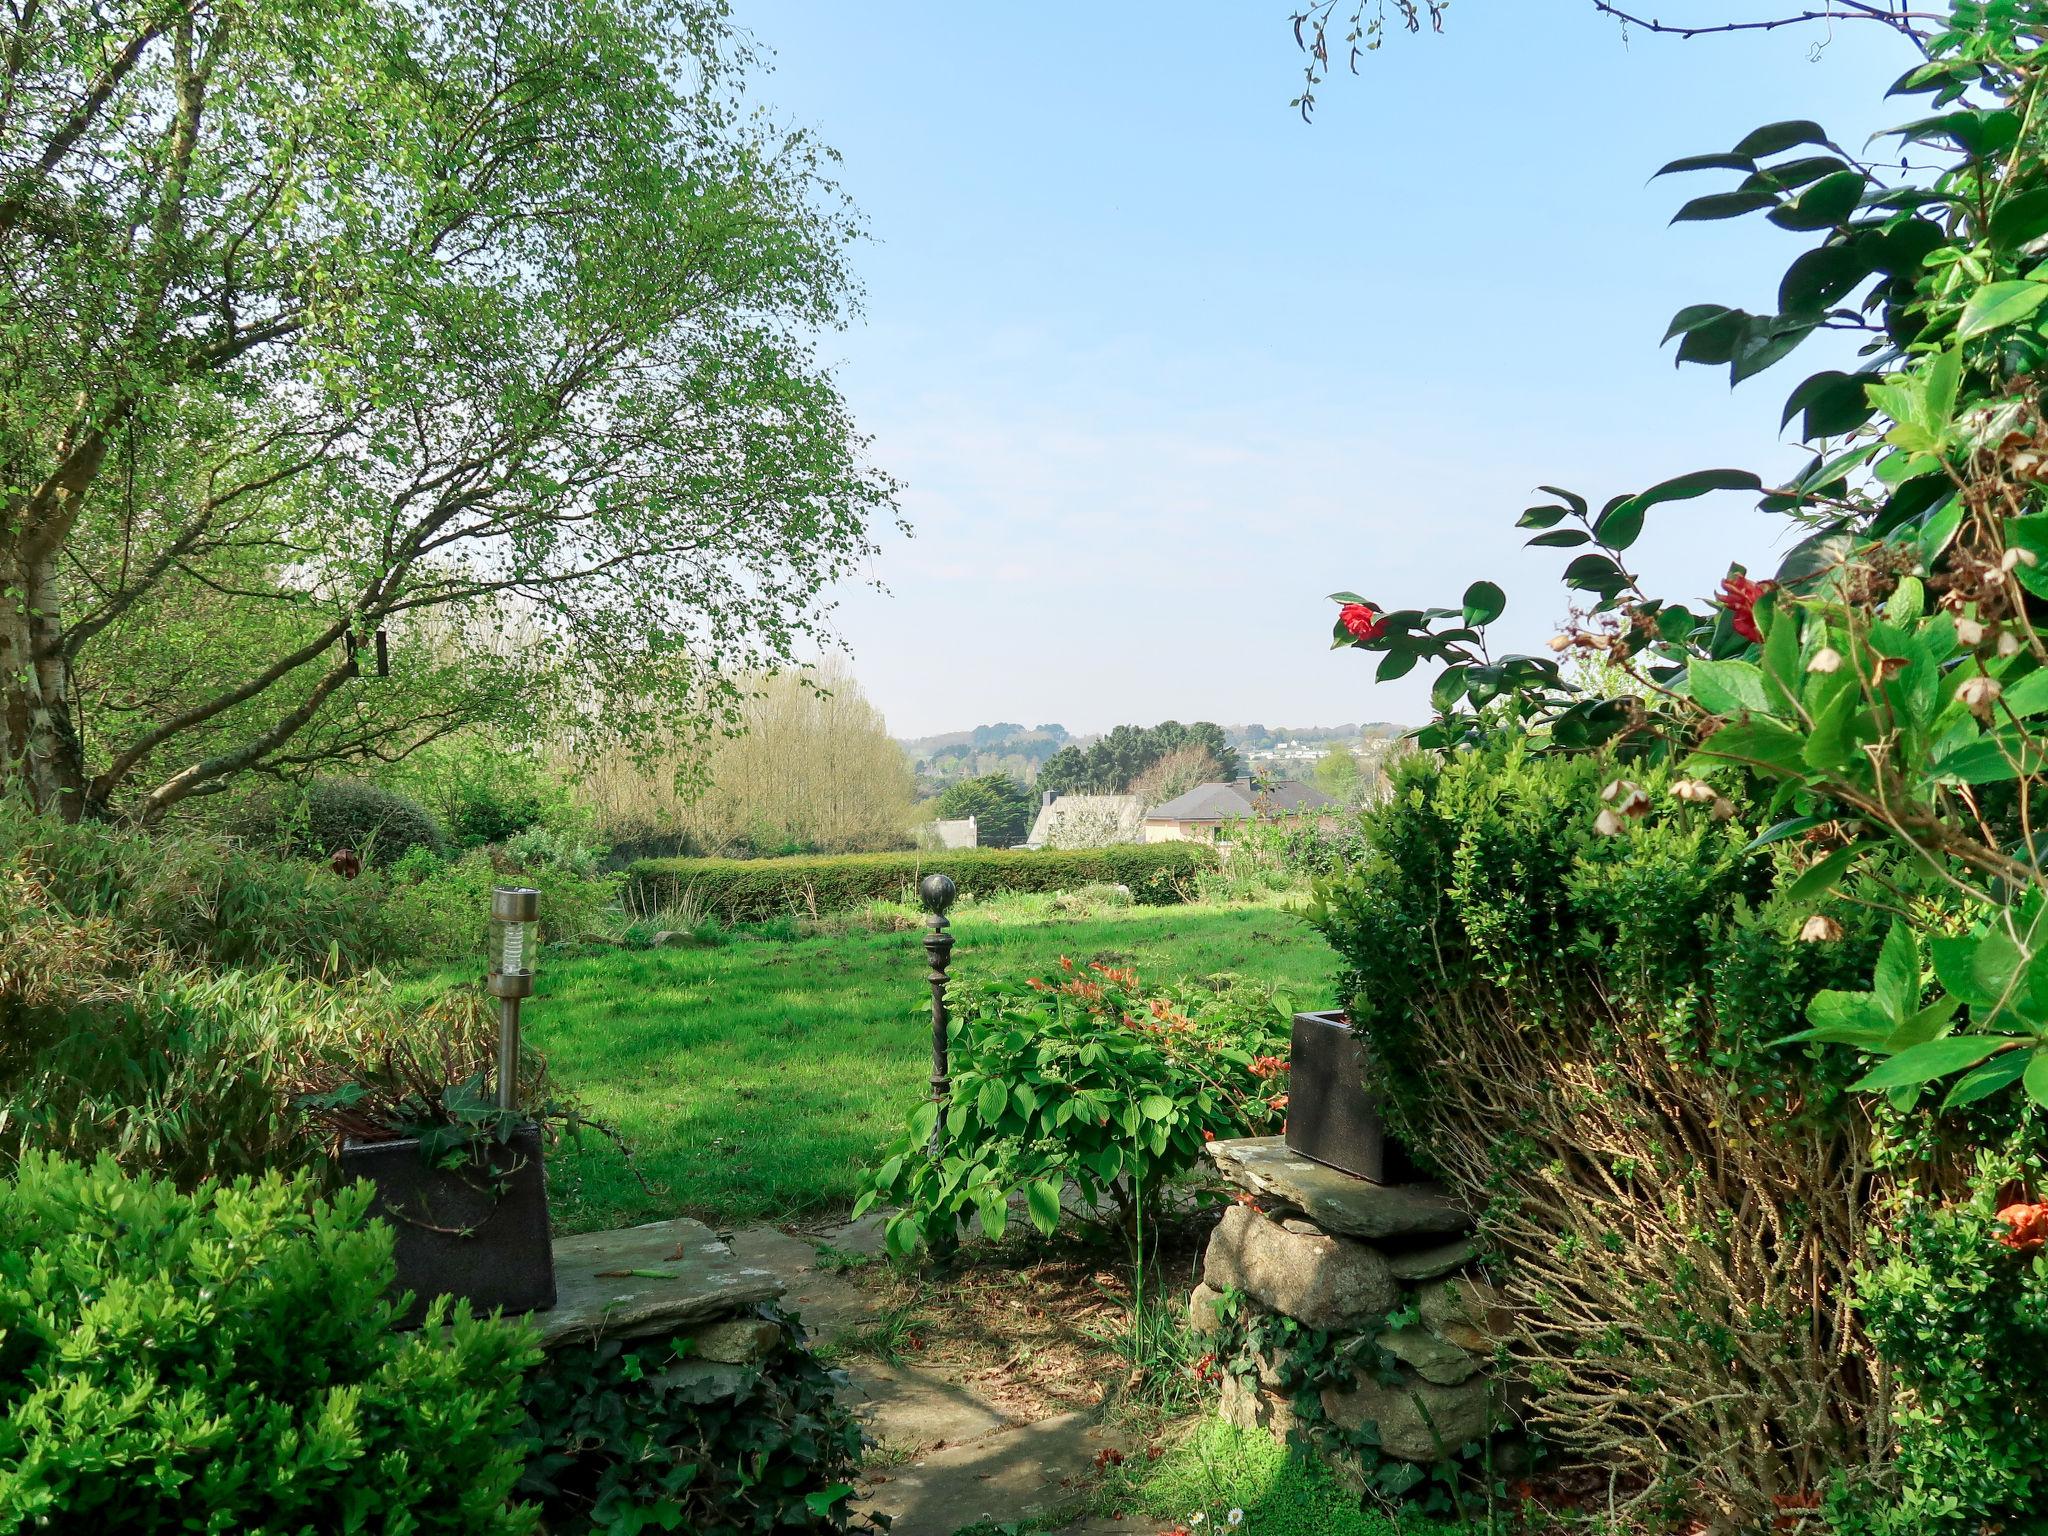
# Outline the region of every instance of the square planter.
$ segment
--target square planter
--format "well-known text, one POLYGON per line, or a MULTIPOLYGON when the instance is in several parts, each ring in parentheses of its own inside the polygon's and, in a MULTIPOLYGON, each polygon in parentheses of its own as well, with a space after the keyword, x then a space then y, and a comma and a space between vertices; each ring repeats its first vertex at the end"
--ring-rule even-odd
POLYGON ((501 1308, 510 1313, 549 1309, 557 1301, 540 1130, 529 1124, 515 1132, 508 1143, 491 1149, 492 1175, 473 1167, 454 1172, 432 1166, 422 1157, 418 1139, 344 1143, 339 1159, 345 1179, 368 1178, 377 1190, 371 1213, 387 1220, 395 1232, 396 1290, 414 1292, 415 1301, 399 1325, 417 1325, 430 1298, 441 1295, 470 1299, 479 1313, 501 1308))
POLYGON ((1296 1013, 1293 1022, 1286 1141, 1287 1148, 1324 1165, 1378 1183, 1408 1183, 1419 1176, 1406 1152, 1385 1130, 1373 1061, 1364 1039, 1354 1034, 1343 1011, 1296 1013))

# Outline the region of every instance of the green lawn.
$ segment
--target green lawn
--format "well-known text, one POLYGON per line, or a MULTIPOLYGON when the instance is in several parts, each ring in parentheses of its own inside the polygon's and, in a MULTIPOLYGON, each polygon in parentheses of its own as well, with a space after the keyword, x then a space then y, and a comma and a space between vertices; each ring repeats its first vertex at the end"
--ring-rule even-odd
MULTIPOLYGON (((550 1166, 553 1203, 562 1231, 580 1231, 688 1213, 724 1224, 843 1210, 852 1202, 859 1173, 925 1090, 929 1066, 929 996, 919 932, 853 934, 789 939, 743 937, 701 948, 609 951, 545 963, 525 1019, 529 1043, 547 1054, 559 1086, 628 1138, 656 1194, 642 1192, 601 1138, 559 1149, 550 1166)), ((1301 1007, 1332 1004, 1338 961, 1317 934, 1278 907, 1127 908, 1080 920, 961 910, 952 973, 960 979, 1045 973, 1063 953, 1079 960, 1112 957, 1158 979, 1231 971, 1280 984, 1301 1007)))
POLYGON ((1480 1525, 1393 1514, 1367 1508, 1320 1463, 1297 1454, 1262 1431, 1243 1432, 1213 1418, 1171 1447, 1159 1461, 1127 1463, 1123 1487, 1104 1498, 1120 1510, 1188 1523, 1189 1528, 1218 1536, 1480 1536, 1480 1525), (1241 1511, 1242 1523, 1232 1526, 1230 1512, 1241 1511))

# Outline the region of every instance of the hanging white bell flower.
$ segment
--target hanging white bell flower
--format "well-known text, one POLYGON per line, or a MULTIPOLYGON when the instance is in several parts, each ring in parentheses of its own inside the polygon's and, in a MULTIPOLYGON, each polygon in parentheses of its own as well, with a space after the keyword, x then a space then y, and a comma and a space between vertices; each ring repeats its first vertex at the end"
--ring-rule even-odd
POLYGON ((1727 822, 1735 817, 1737 809, 1733 801, 1725 797, 1720 797, 1714 801, 1711 811, 1712 819, 1717 822, 1727 822))
POLYGON ((1626 831, 1627 822, 1612 809, 1603 808, 1598 814, 1594 826, 1596 833, 1605 836, 1617 836, 1626 831))
POLYGON ((1617 779, 1602 789, 1600 797, 1622 816, 1638 817, 1647 813, 1650 808, 1650 798, 1640 784, 1630 780, 1617 779))
POLYGON ((1801 942, 1814 943, 1839 941, 1843 936, 1843 931, 1839 923, 1826 915, 1816 914, 1807 919, 1798 936, 1801 942))
POLYGON ((1672 783, 1671 790, 1673 797, 1689 803, 1710 804, 1717 798, 1717 792, 1712 785, 1698 779, 1681 779, 1672 783))
POLYGON ((1973 648, 1982 643, 1986 633, 1985 626, 1975 619, 1963 618, 1957 620, 1955 626, 1957 639, 1963 646, 1973 648))
POLYGON ((1824 646, 1814 654, 1808 665, 1808 672, 1827 674, 1832 674, 1841 668, 1844 658, 1838 650, 1831 646, 1824 646))
POLYGON ((1995 679, 1980 674, 1965 679, 1956 689, 1955 697, 1980 718, 1989 718, 1992 706, 2002 693, 2002 685, 1995 679))
POLYGON ((2009 657, 2018 653, 2021 649, 2023 643, 2018 635, 2009 630, 2001 632, 1995 649, 1999 657, 2009 657))

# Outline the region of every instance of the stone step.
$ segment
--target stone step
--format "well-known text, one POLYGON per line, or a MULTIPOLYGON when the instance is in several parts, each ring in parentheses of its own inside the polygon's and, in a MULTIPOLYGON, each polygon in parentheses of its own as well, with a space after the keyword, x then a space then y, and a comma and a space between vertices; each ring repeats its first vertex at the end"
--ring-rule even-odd
POLYGON ((1375 1241, 1463 1234, 1473 1225, 1437 1184, 1380 1184, 1327 1167, 1290 1150, 1281 1137, 1218 1140, 1205 1148, 1225 1180, 1253 1194, 1299 1210, 1325 1232, 1375 1241))
POLYGON ((701 1222, 679 1218, 634 1227, 556 1239, 553 1246, 558 1298, 555 1308, 527 1315, 546 1347, 610 1337, 640 1337, 732 1315, 782 1296, 786 1283, 768 1267, 748 1261, 701 1222))

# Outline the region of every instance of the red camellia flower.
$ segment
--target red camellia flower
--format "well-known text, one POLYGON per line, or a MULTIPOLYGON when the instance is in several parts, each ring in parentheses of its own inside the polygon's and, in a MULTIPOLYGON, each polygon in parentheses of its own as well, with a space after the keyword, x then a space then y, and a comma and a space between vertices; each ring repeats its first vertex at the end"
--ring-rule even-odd
POLYGON ((1754 617, 1754 605, 1775 583, 1754 581, 1745 576, 1732 575, 1724 579, 1716 600, 1730 613, 1732 626, 1739 635, 1753 642, 1760 642, 1762 638, 1754 617))
POLYGON ((1343 627, 1356 639, 1362 642, 1377 640, 1386 632, 1386 622, 1369 605, 1362 603, 1346 603, 1340 610, 1339 619, 1343 627))
POLYGON ((2016 1252, 2023 1253, 2038 1252, 2048 1245, 2048 1203, 2013 1203, 1999 1210, 1996 1216, 2009 1230, 1999 1235, 1998 1242, 2016 1252))

